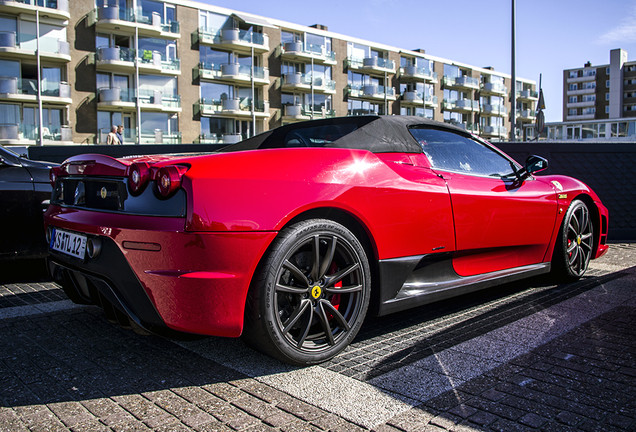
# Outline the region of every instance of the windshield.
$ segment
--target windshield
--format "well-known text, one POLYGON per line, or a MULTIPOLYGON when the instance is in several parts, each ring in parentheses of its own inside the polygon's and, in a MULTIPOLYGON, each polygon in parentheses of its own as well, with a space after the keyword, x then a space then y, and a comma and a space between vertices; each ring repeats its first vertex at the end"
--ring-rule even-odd
POLYGON ((433 168, 474 175, 485 176, 503 177, 513 175, 517 168, 512 161, 485 144, 469 137, 450 131, 427 128, 411 128, 410 132, 419 143, 433 168))

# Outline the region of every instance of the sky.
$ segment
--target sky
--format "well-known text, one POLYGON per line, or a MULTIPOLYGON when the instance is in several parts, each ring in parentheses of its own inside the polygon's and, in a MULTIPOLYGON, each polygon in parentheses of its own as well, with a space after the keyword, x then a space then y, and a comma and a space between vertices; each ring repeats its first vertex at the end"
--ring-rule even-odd
MULTIPOLYGON (((299 0, 198 0, 209 4, 303 25, 322 24, 328 26, 329 31, 403 49, 424 49, 427 54, 479 67, 493 66, 496 71, 511 74, 511 20, 512 0, 365 0, 361 1, 341 0, 322 0, 316 3, 299 0)), ((539 82, 540 73, 546 106, 545 113, 546 121, 562 121, 563 70, 581 67, 588 61, 595 65, 609 64, 610 49, 621 48, 627 51, 629 61, 636 60, 636 0, 525 0, 516 0, 516 76, 539 82)))

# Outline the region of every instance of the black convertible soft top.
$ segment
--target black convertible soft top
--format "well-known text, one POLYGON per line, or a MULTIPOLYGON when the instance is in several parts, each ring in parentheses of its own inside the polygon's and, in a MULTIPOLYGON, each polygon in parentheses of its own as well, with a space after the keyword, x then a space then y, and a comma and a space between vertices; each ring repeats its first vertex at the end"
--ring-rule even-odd
POLYGON ((465 135, 469 135, 466 131, 458 127, 414 116, 352 116, 301 122, 279 127, 235 144, 225 147, 219 151, 227 152, 262 149, 297 147, 318 147, 341 148, 369 150, 374 153, 391 153, 395 152, 414 153, 422 153, 422 148, 409 132, 410 127, 429 127, 448 130, 465 135))

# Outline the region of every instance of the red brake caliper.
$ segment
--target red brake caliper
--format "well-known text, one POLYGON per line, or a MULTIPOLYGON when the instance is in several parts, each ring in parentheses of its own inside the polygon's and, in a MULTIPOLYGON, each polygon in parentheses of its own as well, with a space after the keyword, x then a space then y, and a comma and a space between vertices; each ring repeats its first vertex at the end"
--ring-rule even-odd
MULTIPOLYGON (((340 300, 341 296, 340 294, 335 294, 331 297, 330 301, 334 308, 337 310, 339 309, 340 300)), ((335 262, 332 262, 331 266, 330 267, 330 274, 335 274, 333 273, 337 272, 338 268, 335 262)), ((342 281, 338 281, 334 286, 336 288, 341 288, 342 286, 342 281)), ((330 313, 329 315, 329 319, 333 318, 333 317, 330 313)))

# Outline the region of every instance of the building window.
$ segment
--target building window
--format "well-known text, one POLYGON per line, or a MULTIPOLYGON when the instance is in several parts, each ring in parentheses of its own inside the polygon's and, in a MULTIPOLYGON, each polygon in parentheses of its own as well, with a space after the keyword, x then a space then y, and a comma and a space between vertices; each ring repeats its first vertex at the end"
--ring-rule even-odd
POLYGON ((608 114, 609 114, 609 106, 605 106, 605 113, 608 114))
POLYGON ((607 93, 605 95, 605 100, 608 101, 610 100, 610 95, 611 94, 607 93))
POLYGON ((577 103, 578 101, 578 100, 577 96, 570 96, 569 99, 569 103, 577 103))
POLYGON ((610 80, 606 80, 606 88, 609 88, 610 86, 610 80))
POLYGON ((570 71, 569 74, 569 78, 577 78, 578 76, 578 71, 570 71))
POLYGON ((610 75, 610 67, 606 67, 606 74, 609 75, 610 75))
POLYGON ((570 91, 574 91, 578 89, 578 85, 576 84, 570 84, 568 88, 570 91))
POLYGON ((568 110, 568 115, 573 116, 577 115, 578 113, 576 108, 573 108, 568 110))

